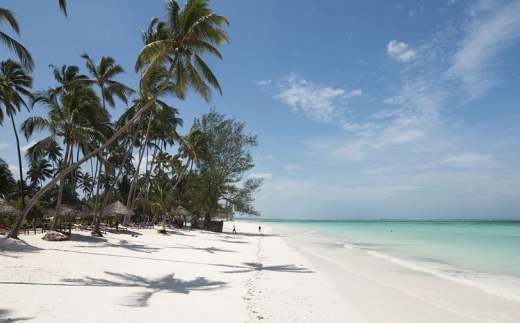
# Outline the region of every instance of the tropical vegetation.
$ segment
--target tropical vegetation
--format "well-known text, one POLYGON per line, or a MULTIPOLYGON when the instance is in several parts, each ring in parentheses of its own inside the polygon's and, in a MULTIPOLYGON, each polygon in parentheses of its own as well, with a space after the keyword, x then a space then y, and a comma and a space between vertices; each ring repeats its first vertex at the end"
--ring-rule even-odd
MULTIPOLYGON (((60 219, 62 201, 79 200, 93 208, 93 235, 101 235, 99 227, 104 218, 103 209, 112 202, 119 201, 138 213, 141 220, 162 221, 164 233, 166 220, 179 206, 208 220, 221 216, 229 217, 236 213, 259 215, 252 205, 253 195, 260 187, 261 180, 252 178, 244 179, 244 174, 254 167, 251 151, 257 144, 256 136, 245 133, 245 124, 228 118, 214 109, 195 121, 186 135, 179 135, 179 129, 183 124, 181 113, 174 105, 176 100, 182 100, 192 92, 208 103, 211 99, 213 90, 223 93, 218 80, 204 60, 205 55, 222 59, 218 47, 228 42, 224 27, 230 24, 225 17, 213 12, 209 6, 209 0, 187 0, 183 7, 173 0, 167 0, 165 7, 165 19, 153 18, 142 35, 143 48, 136 56, 135 72, 141 77, 135 91, 130 85, 120 83, 116 78, 126 71, 111 56, 103 56, 96 62, 87 52, 80 55, 85 61, 86 74, 76 65, 51 66, 56 83, 45 89, 32 89, 31 69, 35 66, 29 51, 0 31, 0 40, 18 56, 21 63, 11 60, 2 61, 0 67, 0 126, 5 116, 10 118, 16 138, 19 132, 29 140, 36 135, 44 136, 26 152, 24 157, 29 166, 24 178, 20 145, 17 138, 20 175, 17 183, 6 163, 0 159, 0 196, 23 209, 22 215, 17 218, 10 233, 10 238, 17 238, 22 222, 27 218, 42 216, 40 210, 52 206, 55 210, 50 229, 55 231, 60 219), (14 117, 24 107, 32 111, 31 115, 16 126, 14 117), (126 106, 125 112, 115 119, 111 114, 108 107, 126 106)), ((0 22, 6 22, 17 34, 20 29, 12 12, 0 7, 0 22)), ((65 0, 59 0, 59 7, 67 15, 65 0)), ((126 217, 123 221, 126 225, 132 218, 126 217)))

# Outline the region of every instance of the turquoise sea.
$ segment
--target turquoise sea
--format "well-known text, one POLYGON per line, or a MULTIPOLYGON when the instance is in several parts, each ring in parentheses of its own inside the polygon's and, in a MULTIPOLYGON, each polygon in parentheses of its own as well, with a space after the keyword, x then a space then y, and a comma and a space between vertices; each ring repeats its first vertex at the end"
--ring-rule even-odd
POLYGON ((416 273, 430 275, 464 285, 476 287, 484 292, 515 302, 520 302, 520 221, 392 221, 388 220, 372 221, 284 221, 263 219, 258 221, 285 229, 285 233, 293 237, 300 237, 315 248, 323 250, 334 249, 334 257, 340 258, 363 254, 371 258, 390 263, 416 273))

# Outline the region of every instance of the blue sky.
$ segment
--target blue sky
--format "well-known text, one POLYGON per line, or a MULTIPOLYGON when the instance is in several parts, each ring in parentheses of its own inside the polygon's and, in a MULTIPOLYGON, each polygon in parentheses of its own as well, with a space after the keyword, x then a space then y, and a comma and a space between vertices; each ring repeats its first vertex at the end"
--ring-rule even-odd
MULTIPOLYGON (((179 109, 185 124, 179 133, 186 133, 195 118, 199 118, 213 107, 228 117, 247 124, 246 131, 258 135, 259 146, 253 150, 256 166, 247 176, 265 177, 264 185, 256 197, 255 205, 265 218, 313 219, 366 218, 372 219, 387 218, 423 219, 436 218, 520 218, 520 1, 491 0, 371 1, 362 0, 350 1, 267 0, 263 1, 213 0, 210 7, 230 20, 228 31, 231 43, 220 48, 225 60, 207 60, 223 87, 223 97, 215 93, 210 105, 192 93, 186 101, 171 100, 171 104, 179 109)), ((114 57, 128 72, 117 80, 135 88, 139 80, 132 69, 141 46, 140 30, 145 30, 152 17, 163 17, 164 0, 68 0, 69 19, 59 12, 57 1, 26 0, 21 1, 2 1, 0 5, 15 12, 22 29, 19 41, 31 51, 36 62, 34 89, 40 89, 55 85, 49 64, 85 66, 80 54, 87 51, 96 62, 102 55, 114 57)), ((5 122, 0 131, 0 156, 17 170, 13 129, 5 122)), ((18 125, 30 115, 24 111, 16 117, 18 125)), ((117 118, 126 107, 120 104, 112 113, 117 118)), ((3 59, 12 56, 3 45, 0 50, 3 59)), ((37 107, 32 113, 44 116, 43 108, 37 107)), ((9 27, 2 25, 3 32, 10 32, 9 27)), ((29 145, 22 137, 22 145, 29 145)))

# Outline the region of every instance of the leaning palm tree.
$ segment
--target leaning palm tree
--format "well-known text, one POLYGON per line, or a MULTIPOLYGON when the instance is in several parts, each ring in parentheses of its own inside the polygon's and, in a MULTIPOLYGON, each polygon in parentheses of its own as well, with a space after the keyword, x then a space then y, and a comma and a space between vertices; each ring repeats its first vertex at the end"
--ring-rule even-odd
POLYGON ((26 216, 30 209, 43 194, 55 184, 72 171, 110 145, 145 113, 169 84, 171 80, 178 83, 179 89, 192 89, 207 101, 211 98, 211 89, 204 80, 208 80, 209 84, 214 87, 221 93, 221 89, 215 76, 201 58, 204 53, 221 58, 221 53, 214 47, 228 42, 228 38, 222 27, 230 24, 226 18, 213 12, 208 6, 209 0, 188 0, 183 8, 180 8, 176 1, 169 0, 166 6, 167 16, 166 24, 168 31, 167 36, 145 46, 139 55, 136 64, 136 70, 145 69, 144 77, 149 76, 146 72, 154 65, 168 65, 168 76, 155 95, 123 126, 109 139, 101 146, 61 172, 57 177, 52 180, 34 196, 24 209, 16 225, 10 233, 9 238, 17 238, 22 221, 26 216))
MULTIPOLYGON (((28 109, 27 105, 23 99, 24 96, 31 98, 32 96, 29 90, 32 86, 32 79, 25 71, 20 63, 10 60, 0 62, 0 125, 2 125, 4 117, 2 110, 2 106, 5 110, 5 114, 10 117, 16 141, 19 165, 19 170, 20 182, 24 184, 22 164, 22 159, 20 151, 20 143, 14 119, 14 115, 20 111, 21 106, 24 106, 28 109)), ((24 191, 22 184, 20 187, 22 206, 25 206, 24 191)))
MULTIPOLYGON (((23 66, 26 70, 31 71, 34 69, 34 62, 32 57, 29 51, 23 46, 4 32, 0 31, 0 41, 16 54, 23 66)), ((20 33, 20 28, 14 14, 10 11, 4 8, 0 8, 0 25, 6 22, 10 25, 14 32, 19 35, 20 33)))

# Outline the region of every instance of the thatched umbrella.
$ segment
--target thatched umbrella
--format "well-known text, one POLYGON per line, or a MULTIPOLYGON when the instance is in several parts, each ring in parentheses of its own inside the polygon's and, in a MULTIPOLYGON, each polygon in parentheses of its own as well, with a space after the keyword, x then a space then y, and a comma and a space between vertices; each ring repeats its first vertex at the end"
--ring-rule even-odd
POLYGON ((178 206, 174 212, 175 215, 178 216, 186 216, 190 214, 188 210, 185 208, 181 206, 178 206))
POLYGON ((124 217, 128 216, 129 217, 133 215, 135 213, 122 203, 119 201, 117 201, 105 207, 104 212, 105 215, 110 216, 119 216, 124 217))
POLYGON ((6 201, 0 198, 0 216, 9 216, 7 217, 13 216, 17 216, 19 215, 21 211, 17 209, 10 204, 6 201))

